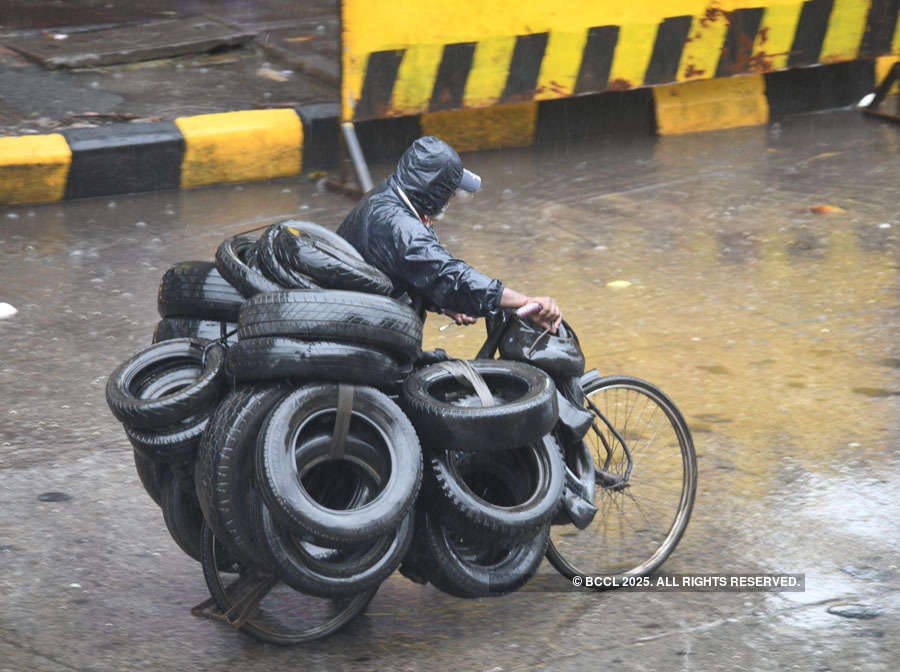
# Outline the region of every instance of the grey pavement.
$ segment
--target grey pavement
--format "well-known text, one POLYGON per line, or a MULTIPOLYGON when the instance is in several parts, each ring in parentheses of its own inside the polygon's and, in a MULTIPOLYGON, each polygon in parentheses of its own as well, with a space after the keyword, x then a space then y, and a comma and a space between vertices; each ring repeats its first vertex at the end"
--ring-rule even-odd
POLYGON ((270 107, 287 107, 337 101, 338 49, 338 3, 287 3, 276 0, 216 2, 209 0, 154 0, 142 3, 77 1, 61 3, 45 0, 13 0, 0 7, 0 136, 52 132, 73 128, 153 120, 171 120, 175 117, 270 107), (126 64, 68 70, 49 70, 2 45, 16 38, 37 37, 48 40, 75 34, 95 35, 102 41, 102 30, 203 15, 236 25, 256 35, 254 42, 241 47, 126 64))
MULTIPOLYGON (((185 259, 209 259, 224 236, 282 218, 300 216, 334 229, 354 202, 298 179, 0 209, 0 299, 18 308, 18 314, 0 322, 0 576, 0 670, 367 669, 508 671, 519 670, 896 670, 900 662, 900 530, 900 340, 900 222, 896 173, 900 144, 899 128, 842 111, 793 118, 777 126, 624 142, 606 141, 464 155, 465 164, 485 177, 482 193, 454 203, 436 230, 452 252, 522 292, 554 295, 581 338, 589 366, 650 379, 674 398, 692 428, 699 458, 699 487, 691 525, 663 570, 672 573, 804 573, 807 587, 803 593, 641 592, 575 593, 555 586, 547 562, 532 585, 513 595, 465 602, 394 575, 382 586, 366 613, 339 634, 312 645, 284 649, 260 644, 217 623, 191 616, 188 610, 207 596, 200 567, 180 552, 165 530, 160 512, 139 486, 125 434, 104 405, 104 380, 118 363, 149 342, 156 321, 155 288, 167 266, 185 259), (873 618, 848 618, 827 611, 843 604, 862 605, 873 618), (46 492, 66 493, 67 501, 39 501, 46 492)), ((472 357, 483 335, 481 325, 438 331, 444 320, 430 319, 424 345, 472 357)), ((603 551, 593 525, 575 545, 586 559, 603 551)), ((374 164, 373 176, 384 177, 392 167, 374 164)))

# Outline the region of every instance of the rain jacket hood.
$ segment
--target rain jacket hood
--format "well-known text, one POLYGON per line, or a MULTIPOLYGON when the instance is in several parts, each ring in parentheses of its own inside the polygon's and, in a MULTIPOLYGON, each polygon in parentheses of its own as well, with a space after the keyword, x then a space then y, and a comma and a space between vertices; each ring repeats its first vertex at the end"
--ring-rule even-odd
POLYGON ((456 151, 445 142, 433 136, 428 136, 416 140, 405 152, 400 160, 396 169, 388 181, 391 186, 402 188, 420 215, 433 216, 441 211, 460 184, 463 172, 462 162, 456 151))
POLYGON ((419 219, 402 200, 398 188, 407 196, 419 215, 429 217, 441 211, 462 181, 463 167, 458 154, 442 140, 429 136, 416 140, 401 158, 395 171, 387 180, 366 195, 346 217, 338 232, 360 252, 364 260, 389 276, 400 293, 405 292, 420 305, 478 316, 486 315, 498 309, 503 286, 499 279, 491 279, 449 253, 440 242, 432 227, 419 219))

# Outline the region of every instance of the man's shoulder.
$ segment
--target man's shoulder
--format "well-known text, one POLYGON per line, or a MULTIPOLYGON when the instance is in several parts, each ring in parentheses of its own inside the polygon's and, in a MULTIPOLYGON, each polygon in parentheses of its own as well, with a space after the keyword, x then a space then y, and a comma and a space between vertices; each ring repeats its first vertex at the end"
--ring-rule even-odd
POLYGON ((382 195, 378 194, 369 201, 368 221, 371 228, 377 228, 381 230, 393 230, 398 235, 402 234, 404 238, 418 235, 423 230, 427 229, 409 210, 405 205, 382 195))

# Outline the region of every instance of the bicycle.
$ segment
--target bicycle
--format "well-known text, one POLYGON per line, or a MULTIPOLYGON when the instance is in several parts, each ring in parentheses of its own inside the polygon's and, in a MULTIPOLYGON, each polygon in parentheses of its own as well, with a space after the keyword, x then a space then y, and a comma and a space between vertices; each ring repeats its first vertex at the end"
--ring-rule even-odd
MULTIPOLYGON (((563 447, 570 491, 589 511, 580 518, 573 512, 572 525, 553 525, 546 556, 551 565, 564 577, 609 575, 644 576, 656 571, 676 548, 689 522, 697 487, 697 464, 691 433, 679 409, 663 391, 647 381, 628 376, 602 376, 595 368, 568 380, 553 378, 564 402, 581 409, 590 420, 586 435, 574 436, 558 426, 556 431, 563 447)), ((213 600, 219 611, 203 614, 226 621, 260 639, 282 645, 306 642, 332 634, 365 610, 375 591, 339 600, 306 597, 278 583, 276 578, 258 570, 241 573, 234 566, 219 567, 215 538, 204 526, 202 547, 204 575, 213 598, 195 609, 195 613, 208 612, 213 600), (230 583, 222 576, 239 572, 239 577, 230 583)), ((488 320, 487 336, 475 359, 493 359, 512 329, 526 325, 522 319, 533 305, 488 320)), ((527 349, 520 343, 515 359, 538 364, 555 341, 544 330, 527 349)), ((561 355, 583 365, 583 356, 574 331, 564 321, 563 330, 576 345, 561 355)))

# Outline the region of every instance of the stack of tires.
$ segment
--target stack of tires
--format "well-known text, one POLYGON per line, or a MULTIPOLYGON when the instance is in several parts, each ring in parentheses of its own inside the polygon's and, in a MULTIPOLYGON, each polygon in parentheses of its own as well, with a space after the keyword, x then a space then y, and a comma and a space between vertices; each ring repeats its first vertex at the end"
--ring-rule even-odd
POLYGON ((193 487, 193 471, 197 451, 212 416, 226 391, 225 348, 215 343, 196 338, 175 338, 162 341, 138 353, 121 364, 108 379, 106 389, 107 402, 113 414, 121 421, 134 450, 134 459, 139 478, 148 494, 162 509, 166 525, 179 547, 195 560, 200 560, 200 535, 203 519, 193 487))
POLYGON ((468 598, 505 594, 522 586, 535 574, 547 547, 551 524, 559 508, 565 482, 565 466, 560 446, 551 433, 559 418, 555 385, 545 372, 524 363, 476 359, 470 363, 487 385, 495 405, 487 407, 468 383, 440 364, 422 368, 405 380, 401 402, 424 446, 427 465, 423 493, 419 501, 415 539, 404 571, 412 578, 425 579, 448 594, 468 598))
POLYGON ((415 430, 394 402, 373 387, 356 387, 353 391, 353 410, 340 455, 334 454, 334 435, 340 386, 332 383, 310 383, 298 388, 292 385, 267 383, 240 386, 231 391, 216 411, 198 454, 195 475, 196 491, 210 531, 243 568, 272 573, 293 589, 310 595, 333 598, 371 591, 397 569, 411 542, 414 529, 413 507, 423 473, 421 452, 415 430))
MULTIPOLYGON (((160 320, 151 346, 123 363, 108 379, 107 400, 134 447, 135 463, 143 486, 162 509, 165 522, 176 543, 207 570, 209 551, 202 541, 204 526, 214 535, 218 569, 276 577, 301 593, 334 599, 371 592, 404 561, 404 574, 463 598, 515 591, 533 575, 543 556, 563 492, 565 472, 561 451, 552 434, 558 418, 556 389, 549 375, 525 363, 487 360, 470 363, 487 386, 481 390, 443 363, 419 368, 423 324, 410 306, 389 297, 391 282, 338 236, 313 224, 291 221, 267 227, 258 238, 246 234, 227 239, 218 249, 215 262, 183 262, 165 271, 158 294, 160 320)), ((210 587, 223 612, 230 608, 225 594, 210 587)))

